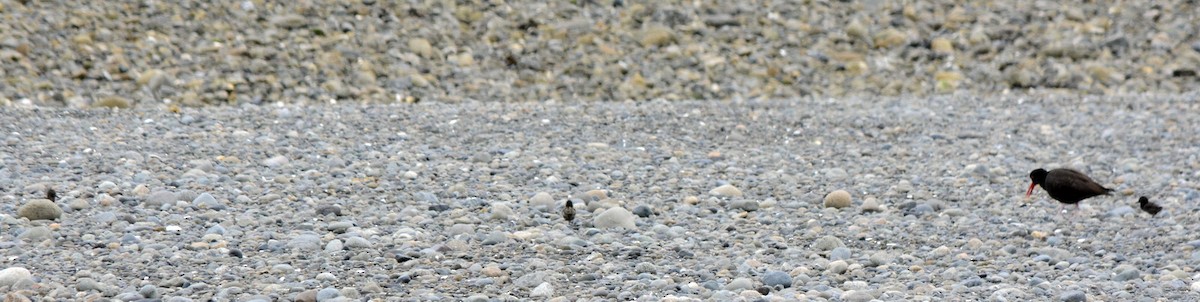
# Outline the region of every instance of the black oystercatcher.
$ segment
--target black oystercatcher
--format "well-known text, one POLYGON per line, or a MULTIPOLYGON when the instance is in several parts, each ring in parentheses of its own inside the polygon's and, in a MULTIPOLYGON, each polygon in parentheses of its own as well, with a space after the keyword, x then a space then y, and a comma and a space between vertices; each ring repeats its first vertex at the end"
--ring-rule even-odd
POLYGON ((562 213, 563 218, 569 223, 571 223, 575 217, 576 212, 573 206, 573 202, 571 200, 567 200, 563 208, 562 213))
POLYGON ((1031 172, 1030 176, 1032 183, 1027 191, 1026 198, 1030 196, 1036 186, 1040 185, 1048 194, 1052 198, 1064 204, 1075 204, 1078 208, 1078 202, 1084 199, 1100 195, 1107 195, 1113 190, 1102 186, 1083 173, 1072 169, 1060 168, 1049 171, 1039 168, 1031 172))
POLYGON ((1144 196, 1141 196, 1138 201, 1140 209, 1154 216, 1162 210, 1162 207, 1154 203, 1149 201, 1148 197, 1144 196))
POLYGON ((46 192, 46 199, 47 199, 53 202, 54 201, 56 201, 57 197, 57 195, 54 189, 48 189, 46 192))

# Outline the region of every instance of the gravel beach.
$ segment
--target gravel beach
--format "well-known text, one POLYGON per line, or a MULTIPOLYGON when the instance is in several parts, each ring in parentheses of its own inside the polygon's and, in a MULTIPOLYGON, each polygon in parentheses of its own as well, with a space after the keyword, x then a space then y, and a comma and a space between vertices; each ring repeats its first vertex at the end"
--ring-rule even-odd
POLYGON ((1200 79, 1200 31, 1195 1, 917 1, 472 1, 44 1, 0 0, 0 255, 0 291, 6 301, 1190 301, 1200 298, 1200 205, 1200 79), (1077 168, 1116 192, 1064 208, 1041 190, 1024 199, 1031 169, 1077 168), (1155 217, 1139 209, 1140 196, 1164 208, 1155 217), (573 204, 573 221, 564 220, 566 202, 573 204))
POLYGON ((1010 96, 995 97, 863 98, 725 102, 492 103, 305 106, 288 105, 116 110, 2 107, 0 155, 0 253, 0 286, 10 287, 8 299, 208 301, 516 300, 919 301, 925 300, 1054 301, 1184 301, 1200 295, 1198 224, 1200 121, 1194 95, 1122 97, 1010 96), (1073 166, 1118 191, 1057 212, 1060 205, 1040 191, 1024 200, 1030 169, 1073 166), (18 215, 19 207, 44 197, 48 188, 57 189, 60 214, 52 220, 31 220, 18 215), (1136 209, 1141 194, 1166 208, 1154 218, 1136 209), (564 201, 573 200, 578 216, 570 225, 559 214, 564 201))
POLYGON ((609 0, 533 1, 375 1, 306 0, 290 1, 28 1, 0 0, 0 102, 74 107, 155 105, 165 99, 191 106, 222 104, 303 103, 342 101, 377 103, 426 101, 461 102, 704 100, 862 96, 922 96, 958 92, 994 95, 1002 91, 1046 90, 1097 95, 1126 95, 1138 93, 1183 93, 1200 90, 1200 26, 1196 1, 915 1, 635 1, 609 0))

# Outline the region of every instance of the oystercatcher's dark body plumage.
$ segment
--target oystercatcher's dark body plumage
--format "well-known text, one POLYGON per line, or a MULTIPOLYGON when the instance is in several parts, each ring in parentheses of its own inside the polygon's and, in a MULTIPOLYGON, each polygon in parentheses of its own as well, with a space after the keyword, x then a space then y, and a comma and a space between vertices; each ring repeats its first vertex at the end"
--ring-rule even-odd
POLYGON ((1030 175, 1032 182, 1027 191, 1026 198, 1031 195, 1035 187, 1040 185, 1048 194, 1052 198, 1064 204, 1076 204, 1082 200, 1100 195, 1107 195, 1114 190, 1104 187, 1086 175, 1076 170, 1064 168, 1054 169, 1049 171, 1039 168, 1031 172, 1030 175))
POLYGON ((1154 203, 1149 201, 1148 197, 1144 196, 1141 196, 1138 201, 1139 207, 1142 210, 1154 216, 1162 210, 1162 207, 1154 203))

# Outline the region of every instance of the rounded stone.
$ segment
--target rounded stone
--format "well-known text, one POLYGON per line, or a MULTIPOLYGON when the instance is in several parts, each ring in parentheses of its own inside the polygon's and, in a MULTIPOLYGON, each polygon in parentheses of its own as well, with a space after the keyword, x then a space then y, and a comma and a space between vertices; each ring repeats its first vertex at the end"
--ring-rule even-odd
POLYGON ((850 193, 844 190, 836 190, 826 195, 824 199, 824 206, 827 207, 838 208, 838 209, 847 207, 851 206, 852 202, 850 193))
POLYGON ((530 207, 537 210, 546 211, 552 210, 555 206, 555 202, 551 194, 544 192, 539 192, 534 195, 529 199, 530 207))
POLYGON ((780 271, 770 271, 763 276, 762 280, 763 284, 770 287, 779 286, 786 288, 790 287, 792 283, 792 279, 791 276, 784 272, 780 271))
POLYGON ((600 228, 616 228, 635 229, 634 216, 630 211, 625 209, 622 207, 612 207, 600 213, 593 218, 593 226, 600 228))
POLYGON ((10 267, 0 271, 0 288, 3 288, 27 281, 32 281, 32 274, 28 269, 21 267, 10 267))
POLYGON ((737 188, 729 184, 726 184, 713 189, 709 193, 716 196, 727 197, 740 197, 744 194, 737 188))
POLYGON ((21 206, 17 212, 18 216, 26 218, 30 220, 52 220, 60 218, 63 214, 63 210, 50 200, 44 199, 34 199, 21 206))

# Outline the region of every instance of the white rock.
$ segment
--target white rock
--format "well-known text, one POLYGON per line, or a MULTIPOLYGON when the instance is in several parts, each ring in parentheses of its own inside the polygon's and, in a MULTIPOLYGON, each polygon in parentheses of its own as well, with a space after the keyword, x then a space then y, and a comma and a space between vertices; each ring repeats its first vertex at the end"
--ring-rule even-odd
POLYGON ((553 296, 554 292, 553 286, 547 282, 543 282, 535 288, 534 288, 530 294, 533 297, 545 297, 547 298, 553 296))
POLYGON ((502 202, 498 202, 493 204, 491 208, 491 219, 500 220, 508 220, 512 218, 515 214, 514 210, 506 203, 502 202))
POLYGON ((286 156, 278 155, 273 157, 266 159, 262 162, 262 164, 269 167, 274 168, 287 164, 289 160, 286 156))
POLYGON ((874 212, 883 211, 883 207, 879 203, 877 199, 873 197, 869 197, 865 199, 860 207, 861 210, 865 212, 874 212))
POLYGON ((530 207, 537 210, 546 211, 552 210, 555 206, 555 202, 550 194, 545 192, 537 193, 529 199, 530 207))
POLYGON ((598 228, 619 228, 632 229, 636 228, 634 221, 634 216, 630 211, 620 207, 612 207, 595 216, 593 220, 593 225, 598 228))
POLYGON ((10 267, 0 271, 0 288, 4 288, 26 281, 32 282, 32 275, 30 271, 22 267, 10 267))
POLYGON ((740 197, 744 194, 739 189, 729 184, 726 184, 713 189, 708 193, 716 196, 731 197, 740 197))

